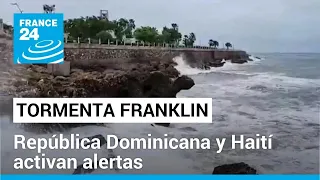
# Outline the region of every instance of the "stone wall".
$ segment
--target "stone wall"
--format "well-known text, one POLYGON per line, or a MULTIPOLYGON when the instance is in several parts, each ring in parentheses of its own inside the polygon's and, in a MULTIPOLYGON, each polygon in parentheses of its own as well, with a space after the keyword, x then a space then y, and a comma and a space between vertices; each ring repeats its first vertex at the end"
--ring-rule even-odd
MULTIPOLYGON (((77 65, 82 65, 82 67, 95 65, 96 66, 107 67, 114 66, 114 64, 129 65, 133 62, 140 61, 150 61, 153 59, 172 59, 177 56, 182 56, 188 62, 191 67, 203 68, 212 67, 218 67, 223 65, 222 59, 229 59, 236 60, 232 62, 240 63, 248 61, 248 54, 244 51, 236 50, 214 49, 179 48, 158 47, 124 46, 119 46, 92 44, 69 44, 69 43, 65 45, 65 60, 71 62, 64 65, 48 66, 48 71, 58 75, 66 75, 70 71, 70 67, 72 68, 77 65)), ((0 51, 3 44, 7 47, 12 47, 12 40, 5 35, 7 34, 0 34, 0 51)), ((11 58, 6 59, 12 64, 11 58)))
POLYGON ((228 60, 230 59, 234 59, 238 60, 243 59, 248 59, 248 54, 244 51, 233 50, 211 49, 180 48, 152 47, 123 46, 114 46, 91 44, 65 44, 65 60, 71 62, 71 67, 76 64, 80 63, 88 65, 92 63, 111 63, 118 62, 125 63, 136 59, 141 60, 148 60, 161 58, 162 59, 173 58, 181 55, 191 66, 196 67, 203 68, 203 65, 210 63, 210 66, 221 66, 220 62, 224 59, 228 60))

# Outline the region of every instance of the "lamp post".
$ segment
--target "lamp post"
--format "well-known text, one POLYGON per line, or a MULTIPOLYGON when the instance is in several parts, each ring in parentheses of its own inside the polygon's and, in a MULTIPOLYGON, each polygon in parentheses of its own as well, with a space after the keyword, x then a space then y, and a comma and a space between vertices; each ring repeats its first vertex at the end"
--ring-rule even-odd
POLYGON ((11 3, 11 5, 16 6, 20 12, 21 13, 23 13, 23 10, 21 10, 18 4, 19 3, 11 3))

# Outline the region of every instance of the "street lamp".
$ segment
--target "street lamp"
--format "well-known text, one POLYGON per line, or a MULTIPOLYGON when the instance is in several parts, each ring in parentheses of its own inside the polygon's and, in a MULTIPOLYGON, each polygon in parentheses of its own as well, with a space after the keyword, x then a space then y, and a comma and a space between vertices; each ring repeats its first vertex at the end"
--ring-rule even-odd
POLYGON ((23 12, 20 8, 18 4, 19 3, 11 3, 11 5, 16 6, 20 12, 20 13, 24 13, 23 12))

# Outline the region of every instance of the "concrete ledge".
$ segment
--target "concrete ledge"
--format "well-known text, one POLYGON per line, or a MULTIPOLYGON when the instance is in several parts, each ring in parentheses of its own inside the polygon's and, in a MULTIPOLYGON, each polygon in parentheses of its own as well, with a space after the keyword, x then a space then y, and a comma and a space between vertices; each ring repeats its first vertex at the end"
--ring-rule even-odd
POLYGON ((63 64, 48 64, 47 66, 48 72, 56 76, 69 76, 70 74, 70 62, 65 60, 63 64))
POLYGON ((121 45, 117 45, 97 44, 93 44, 79 43, 81 44, 75 43, 65 43, 64 46, 65 48, 72 49, 98 49, 117 50, 152 50, 171 51, 205 51, 216 52, 214 51, 223 52, 237 52, 242 50, 228 49, 217 49, 211 48, 207 49, 195 48, 188 48, 172 47, 152 46, 131 46, 125 45, 127 46, 121 45))

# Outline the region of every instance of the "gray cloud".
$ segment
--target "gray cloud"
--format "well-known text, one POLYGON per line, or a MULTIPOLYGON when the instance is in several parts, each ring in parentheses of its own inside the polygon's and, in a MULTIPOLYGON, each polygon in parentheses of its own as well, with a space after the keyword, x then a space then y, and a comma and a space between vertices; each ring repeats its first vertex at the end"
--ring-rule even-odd
MULTIPOLYGON (((250 52, 320 52, 320 0, 217 0, 167 0, 163 1, 157 0, 115 0, 111 1, 101 0, 32 0, 28 1, 22 0, 17 0, 21 7, 26 12, 42 12, 42 4, 56 4, 57 8, 57 12, 63 12, 67 18, 91 15, 98 15, 100 9, 108 9, 112 20, 123 17, 135 19, 137 26, 146 25, 156 26, 160 29, 165 25, 169 26, 173 22, 177 23, 183 33, 195 32, 197 37, 197 44, 207 44, 208 39, 214 39, 220 41, 221 44, 227 41, 232 42, 236 48, 244 49, 250 52)), ((12 0, 1 0, 0 11, 0 17, 4 18, 6 22, 12 22, 12 14, 18 10, 10 4, 12 0)))

